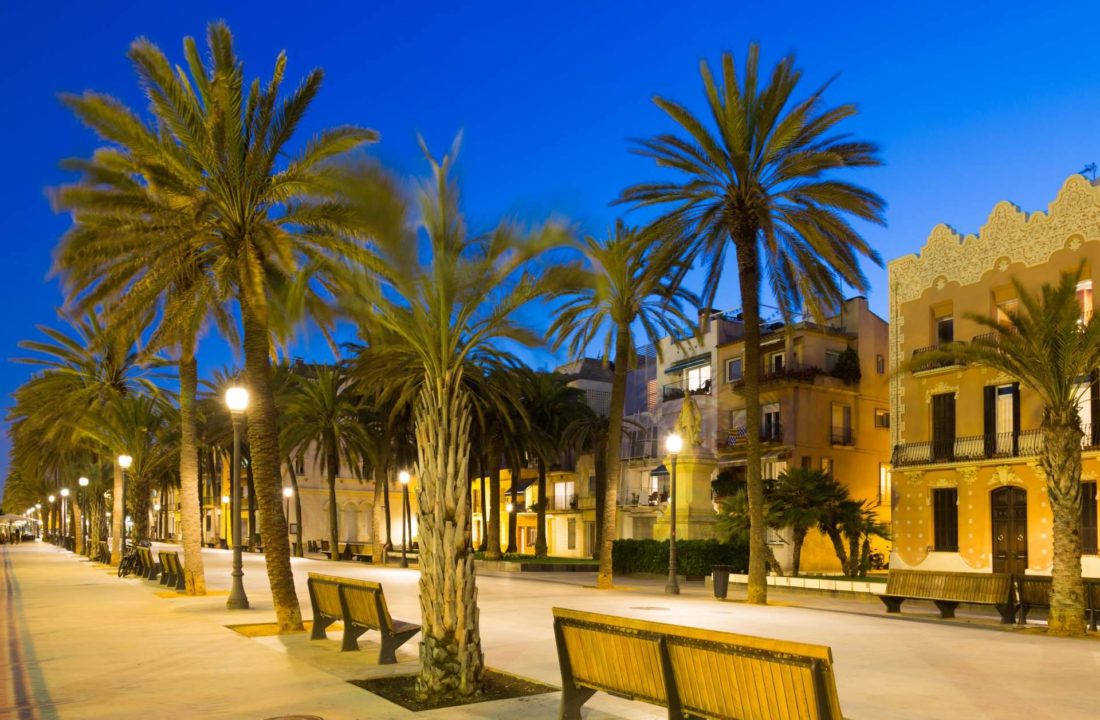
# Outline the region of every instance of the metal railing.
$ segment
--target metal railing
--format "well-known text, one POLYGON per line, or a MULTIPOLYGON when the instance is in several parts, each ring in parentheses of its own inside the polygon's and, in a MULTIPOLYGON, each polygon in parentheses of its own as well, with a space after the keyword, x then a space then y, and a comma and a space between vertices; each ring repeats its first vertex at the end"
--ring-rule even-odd
MULTIPOLYGON (((955 438, 954 440, 907 443, 895 445, 892 460, 894 467, 973 461, 1004 458, 1031 457, 1038 455, 1042 447, 1042 430, 1033 429, 1014 433, 993 433, 955 438)), ((1100 449, 1100 425, 1084 424, 1081 445, 1084 450, 1100 449)))
POLYGON ((957 359, 948 357, 928 358, 923 361, 918 362, 917 358, 922 355, 927 355, 932 353, 947 352, 964 344, 959 341, 929 346, 916 349, 912 352, 913 363, 912 364, 912 372, 916 373, 926 371, 942 368, 962 365, 963 363, 957 359))
MULTIPOLYGON (((812 384, 818 375, 827 374, 818 366, 797 364, 793 363, 779 370, 762 372, 759 378, 759 385, 789 382, 795 382, 812 384)), ((744 384, 743 376, 734 383, 735 388, 741 388, 744 384)))
POLYGON ((683 398, 688 395, 695 396, 711 395, 713 385, 711 381, 707 380, 700 388, 686 388, 681 383, 669 384, 662 387, 662 401, 666 402, 683 398))
POLYGON ((849 427, 835 427, 831 429, 831 442, 833 445, 846 446, 855 446, 853 430, 849 427))
MULTIPOLYGON (((719 442, 719 446, 729 449, 742 448, 747 447, 747 433, 744 427, 742 426, 728 430, 724 439, 719 442)), ((777 444, 783 442, 783 434, 781 425, 775 425, 769 428, 762 429, 759 436, 762 443, 767 444, 777 444)))

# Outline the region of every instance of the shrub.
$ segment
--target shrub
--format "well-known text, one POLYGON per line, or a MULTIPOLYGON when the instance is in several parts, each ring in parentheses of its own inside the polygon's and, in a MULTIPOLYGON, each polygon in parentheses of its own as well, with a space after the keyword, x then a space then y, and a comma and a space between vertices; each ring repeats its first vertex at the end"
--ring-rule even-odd
POLYGON ((861 379, 861 371, 859 357, 857 352, 852 346, 848 346, 839 356, 831 374, 834 377, 841 379, 844 383, 849 385, 859 383, 861 379))
MULTIPOLYGON (((679 572, 684 575, 699 576, 710 574, 712 565, 730 565, 735 572, 744 572, 748 564, 748 546, 732 543, 722 543, 715 540, 678 540, 677 545, 677 563, 679 572)), ((624 574, 641 573, 668 574, 669 541, 622 539, 613 542, 613 572, 624 574)))

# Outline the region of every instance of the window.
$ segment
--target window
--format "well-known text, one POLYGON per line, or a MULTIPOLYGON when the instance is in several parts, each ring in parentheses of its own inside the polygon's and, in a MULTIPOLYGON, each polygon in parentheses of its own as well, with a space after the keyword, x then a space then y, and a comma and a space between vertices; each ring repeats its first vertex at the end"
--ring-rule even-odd
POLYGON ((953 319, 950 315, 936 318, 936 344, 940 346, 949 344, 954 341, 953 324, 953 319))
POLYGON ((686 370, 683 375, 684 391, 690 391, 709 390, 711 378, 711 369, 710 365, 703 365, 686 370))
POLYGON ((596 477, 593 473, 588 476, 587 486, 587 490, 586 494, 590 497, 594 497, 596 493, 596 477))
POLYGON ((783 372, 785 365, 785 360, 784 353, 782 351, 769 354, 767 365, 769 374, 779 374, 783 372))
POLYGON ((931 407, 932 415, 931 419, 932 431, 932 455, 934 461, 952 461, 954 457, 955 433, 956 429, 955 418, 955 397, 954 393, 933 394, 931 407))
POLYGON ((831 458, 827 457, 821 457, 821 470, 826 474, 831 475, 833 471, 833 462, 831 458))
POLYGON ((1084 323, 1088 322, 1091 317, 1093 306, 1093 295, 1092 280, 1088 279, 1079 282, 1077 285, 1077 298, 1081 313, 1080 321, 1084 323))
POLYGON ((570 518, 567 523, 567 548, 571 550, 575 550, 577 541, 577 522, 575 518, 570 518))
POLYGON ((885 374, 886 368, 886 360, 884 356, 880 354, 876 356, 876 372, 879 374, 885 374))
POLYGON ((1001 325, 1009 325, 1011 322, 1010 315, 1015 314, 1018 310, 1018 300, 1014 298, 998 302, 995 309, 995 321, 1001 325))
POLYGON ((802 469, 807 469, 807 470, 812 468, 812 457, 808 455, 802 455, 801 458, 801 462, 800 464, 802 469))
POLYGON ((890 414, 888 410, 882 409, 875 409, 874 414, 874 423, 876 428, 890 428, 890 414))
POLYGON ((891 484, 890 465, 886 463, 879 463, 879 470, 878 504, 891 503, 891 484))
POLYGON ((785 544, 785 541, 777 529, 776 529, 768 525, 766 533, 766 543, 769 545, 781 545, 785 544))
POLYGON ((762 409, 762 419, 761 438, 766 441, 779 442, 782 440, 782 430, 780 416, 780 407, 778 403, 765 404, 762 409))
POLYGON ((835 403, 831 403, 831 440, 833 445, 844 445, 849 446, 853 444, 852 421, 852 409, 850 405, 835 403))
POLYGON ((1081 550, 1082 554, 1094 555, 1098 553, 1097 482, 1081 482, 1081 550))
POLYGON ((731 359, 727 360, 726 367, 726 381, 730 383, 740 381, 743 377, 743 358, 741 357, 731 359))
POLYGON ((305 465, 304 456, 299 456, 295 462, 295 473, 300 476, 305 475, 305 465))
POLYGON ((958 552, 958 488, 941 488, 932 490, 934 534, 934 550, 938 552, 958 552))
POLYGON ((565 482, 557 482, 554 486, 554 501, 553 508, 560 510, 569 508, 572 500, 575 494, 575 485, 574 481, 567 481, 565 482))
POLYGON ((825 353, 825 371, 829 373, 833 372, 839 360, 841 353, 838 351, 827 350, 825 353))

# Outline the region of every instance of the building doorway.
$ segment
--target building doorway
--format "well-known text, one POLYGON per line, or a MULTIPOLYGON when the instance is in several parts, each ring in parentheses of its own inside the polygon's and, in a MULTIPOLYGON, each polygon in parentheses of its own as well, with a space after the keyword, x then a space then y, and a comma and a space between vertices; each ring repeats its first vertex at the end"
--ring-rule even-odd
POLYGON ((993 572, 1009 573, 1023 576, 1028 565, 1027 526, 1027 494, 1024 489, 1010 486, 994 490, 991 494, 991 512, 993 572))

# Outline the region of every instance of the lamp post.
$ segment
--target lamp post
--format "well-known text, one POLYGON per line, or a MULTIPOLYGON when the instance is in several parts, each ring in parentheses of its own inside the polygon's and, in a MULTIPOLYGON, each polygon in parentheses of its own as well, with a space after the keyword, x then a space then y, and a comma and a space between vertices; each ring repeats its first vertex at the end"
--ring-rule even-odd
POLYGON ((54 504, 56 500, 56 495, 50 494, 47 499, 49 504, 48 517, 49 531, 55 545, 56 543, 56 523, 54 515, 54 504))
POLYGON ((120 553, 124 549, 126 532, 126 507, 125 500, 126 478, 126 471, 132 466, 133 458, 127 454, 123 454, 118 456, 117 462, 121 470, 121 488, 120 497, 118 504, 122 518, 120 536, 120 553))
POLYGON ((42 534, 42 517, 41 513, 42 505, 41 503, 35 503, 36 517, 37 522, 36 527, 36 538, 40 538, 42 534))
POLYGON ((159 541, 162 537, 162 529, 160 526, 160 515, 162 507, 160 503, 156 502, 153 506, 154 516, 153 525, 155 538, 159 541))
POLYGON ((677 505, 676 501, 677 495, 676 481, 677 477, 677 457, 682 449, 682 439, 679 434, 673 433, 666 438, 666 449, 671 458, 670 511, 669 577, 665 588, 665 594, 676 595, 680 594, 677 575, 676 539, 677 505))
POLYGON ((233 545, 232 583, 230 595, 227 601, 227 609, 248 609, 249 605, 243 586, 241 520, 240 516, 241 500, 240 473, 240 431, 249 400, 248 392, 245 388, 234 386, 226 391, 225 402, 232 416, 233 434, 232 500, 231 506, 233 545))
POLYGON ((88 522, 87 513, 87 500, 86 489, 91 481, 86 477, 82 476, 78 479, 79 493, 78 501, 81 513, 81 527, 80 529, 82 542, 81 545, 86 555, 91 556, 87 541, 87 526, 88 522))
POLYGON ((68 510, 67 499, 70 494, 69 488, 62 488, 60 491, 61 499, 61 519, 63 543, 67 549, 68 545, 68 532, 70 528, 68 522, 68 510))
POLYGON ((403 569, 408 567, 407 550, 411 534, 411 522, 408 489, 408 485, 410 481, 410 475, 407 471, 403 470, 397 475, 402 488, 402 556, 400 565, 403 569))

